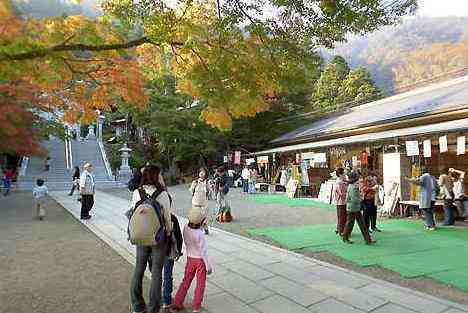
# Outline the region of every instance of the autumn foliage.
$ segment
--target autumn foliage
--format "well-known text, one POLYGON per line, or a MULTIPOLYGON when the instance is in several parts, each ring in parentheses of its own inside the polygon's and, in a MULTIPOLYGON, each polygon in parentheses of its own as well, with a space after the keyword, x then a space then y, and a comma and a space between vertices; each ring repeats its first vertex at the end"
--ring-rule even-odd
POLYGON ((12 0, 0 0, 0 82, 9 86, 10 106, 20 102, 11 98, 19 95, 18 86, 30 86, 27 105, 21 107, 25 114, 36 109, 43 110, 43 103, 49 109, 63 112, 65 121, 90 123, 96 118, 96 110, 107 110, 120 103, 124 102, 144 110, 149 100, 146 89, 148 81, 169 73, 176 76, 179 91, 185 93, 202 105, 201 117, 209 124, 223 130, 231 129, 232 119, 253 116, 270 108, 272 98, 310 87, 310 78, 321 62, 314 49, 321 45, 332 46, 334 42, 343 40, 348 32, 362 33, 374 30, 379 26, 393 23, 415 7, 416 0, 399 0, 383 6, 384 2, 361 0, 340 4, 336 1, 313 0, 271 1, 270 5, 278 8, 278 17, 264 16, 263 1, 225 0, 219 8, 216 1, 208 0, 145 1, 105 0, 100 1, 103 16, 93 18, 77 15, 36 18, 20 14, 14 8, 12 0))

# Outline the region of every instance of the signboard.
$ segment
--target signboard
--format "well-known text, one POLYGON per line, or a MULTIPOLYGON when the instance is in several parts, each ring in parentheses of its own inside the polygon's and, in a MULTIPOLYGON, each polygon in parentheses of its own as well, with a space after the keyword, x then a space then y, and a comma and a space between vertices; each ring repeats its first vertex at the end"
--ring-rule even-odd
POLYGON ((223 159, 224 163, 228 163, 228 157, 226 154, 223 159))
POLYGON ((429 138, 428 140, 424 140, 423 144, 424 156, 426 158, 431 157, 431 141, 429 138))
POLYGON ((260 156, 258 157, 257 158, 257 163, 260 164, 268 164, 269 160, 268 156, 260 156))
POLYGON ((313 152, 306 152, 308 153, 303 153, 301 154, 302 160, 314 160, 315 153, 313 152))
POLYGON ((443 153, 448 151, 448 149, 447 136, 441 136, 443 137, 439 137, 439 143, 440 153, 443 153))
POLYGON ((253 158, 248 158, 250 159, 246 159, 246 164, 249 165, 255 163, 255 159, 253 158))
POLYGON ((325 163, 327 162, 326 153, 316 153, 314 156, 314 162, 317 163, 325 163))
POLYGON ((406 146, 407 156, 415 156, 419 155, 419 145, 418 141, 406 141, 406 146))
POLYGON ((457 155, 461 155, 465 154, 466 148, 466 137, 464 136, 459 136, 461 137, 457 137, 457 155))

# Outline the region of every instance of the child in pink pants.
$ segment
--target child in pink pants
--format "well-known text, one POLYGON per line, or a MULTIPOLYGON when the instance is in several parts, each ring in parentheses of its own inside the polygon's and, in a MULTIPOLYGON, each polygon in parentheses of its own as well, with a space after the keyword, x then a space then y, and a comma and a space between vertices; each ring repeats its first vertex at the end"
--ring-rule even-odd
POLYGON ((205 213, 200 207, 194 206, 190 211, 188 216, 189 222, 184 228, 183 235, 186 248, 187 260, 184 277, 175 297, 173 303, 173 308, 176 310, 184 310, 183 304, 191 283, 195 276, 197 277, 197 283, 192 303, 193 313, 200 312, 201 305, 203 298, 206 282, 206 274, 210 275, 212 272, 212 267, 209 261, 207 253, 207 248, 204 231, 202 225, 206 218, 205 213))

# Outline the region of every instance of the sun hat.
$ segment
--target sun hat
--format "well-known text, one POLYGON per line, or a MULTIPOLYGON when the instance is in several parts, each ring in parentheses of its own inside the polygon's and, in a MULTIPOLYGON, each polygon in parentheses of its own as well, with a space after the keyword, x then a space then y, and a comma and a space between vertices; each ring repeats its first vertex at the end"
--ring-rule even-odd
POLYGON ((196 225, 201 224, 206 217, 204 211, 200 206, 192 206, 192 207, 189 211, 188 215, 188 219, 191 224, 195 224, 196 225))

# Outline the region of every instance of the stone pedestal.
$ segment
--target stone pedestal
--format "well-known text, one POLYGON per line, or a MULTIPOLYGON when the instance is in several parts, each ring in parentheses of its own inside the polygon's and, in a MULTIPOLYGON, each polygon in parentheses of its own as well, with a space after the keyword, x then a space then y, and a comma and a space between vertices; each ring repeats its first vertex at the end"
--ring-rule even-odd
POLYGON ((125 143, 123 147, 118 151, 121 152, 121 165, 119 171, 119 175, 121 179, 128 179, 133 174, 129 165, 129 153, 133 150, 129 148, 128 147, 126 143, 125 143))

